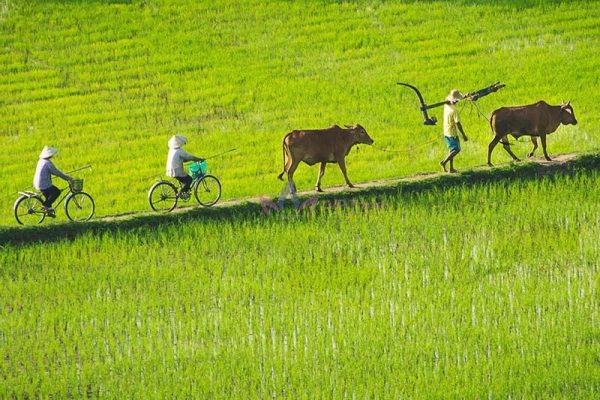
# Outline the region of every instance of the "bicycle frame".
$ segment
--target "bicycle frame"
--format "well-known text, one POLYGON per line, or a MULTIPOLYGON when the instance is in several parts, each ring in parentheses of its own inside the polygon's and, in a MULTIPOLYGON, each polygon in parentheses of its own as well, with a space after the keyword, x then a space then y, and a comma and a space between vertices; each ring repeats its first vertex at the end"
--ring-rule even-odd
MULTIPOLYGON (((157 180, 157 182, 162 181, 166 181, 171 183, 177 187, 177 192, 180 193, 183 186, 182 182, 174 178, 169 178, 167 179, 161 179, 157 180)), ((194 186, 203 178, 207 175, 210 175, 208 174, 202 174, 193 179, 192 177, 192 181, 190 185, 190 191, 193 190, 194 186)))
MULTIPOLYGON (((59 189, 61 193, 55 202, 52 207, 56 209, 71 193, 73 193, 68 186, 61 189, 59 189), (63 195, 64 191, 68 191, 67 193, 63 195)), ((30 198, 33 197, 38 197, 45 200, 45 196, 40 192, 19 192, 22 196, 26 196, 30 198)))
POLYGON ((195 179, 194 177, 192 181, 191 188, 192 188, 200 182, 207 174, 202 174, 200 175, 198 175, 195 179))
POLYGON ((177 205, 178 200, 183 202, 187 202, 194 196, 199 205, 205 207, 209 207, 213 205, 220 199, 221 193, 221 184, 216 176, 206 173, 191 178, 190 191, 182 192, 183 183, 174 178, 161 179, 155 182, 151 187, 148 193, 148 198, 151 208, 155 211, 172 211, 177 205), (206 198, 207 194, 210 197, 206 198))
POLYGON ((70 189, 69 187, 66 187, 62 189, 58 189, 62 192, 61 193, 55 202, 55 203, 52 207, 56 209, 69 195, 73 193, 70 189), (65 192, 67 193, 63 195, 63 192, 65 192))

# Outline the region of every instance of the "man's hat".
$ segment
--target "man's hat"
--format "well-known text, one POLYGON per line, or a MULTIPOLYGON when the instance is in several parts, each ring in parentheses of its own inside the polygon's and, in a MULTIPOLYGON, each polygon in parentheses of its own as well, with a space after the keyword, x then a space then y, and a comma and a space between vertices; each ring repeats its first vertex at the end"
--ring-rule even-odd
POLYGON ((173 135, 168 142, 168 147, 172 149, 174 149, 179 148, 187 143, 187 139, 185 136, 179 135, 173 135))
POLYGON ((464 98, 463 94, 458 90, 456 89, 454 89, 450 91, 450 92, 446 99, 446 100, 452 102, 450 103, 455 103, 464 98))
POLYGON ((58 151, 57 148, 49 146, 45 146, 39 156, 39 158, 44 159, 48 159, 57 154, 58 151))

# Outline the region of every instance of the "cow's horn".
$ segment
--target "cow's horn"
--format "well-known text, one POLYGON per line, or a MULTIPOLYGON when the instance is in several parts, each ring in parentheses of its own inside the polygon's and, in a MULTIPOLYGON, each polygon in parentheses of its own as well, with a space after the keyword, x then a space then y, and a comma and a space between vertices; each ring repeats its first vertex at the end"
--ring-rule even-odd
POLYGON ((353 127, 353 126, 345 124, 344 126, 349 129, 352 129, 353 127))

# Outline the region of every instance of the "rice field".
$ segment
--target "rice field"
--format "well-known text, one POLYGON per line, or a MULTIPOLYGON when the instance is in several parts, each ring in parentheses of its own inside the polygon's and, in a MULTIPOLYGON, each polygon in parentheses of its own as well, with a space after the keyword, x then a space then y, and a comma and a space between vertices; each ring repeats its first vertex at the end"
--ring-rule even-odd
MULTIPOLYGON (((600 1, 342 1, 0 0, 0 209, 0 399, 60 398, 339 399, 410 398, 597 399, 600 391, 599 265, 600 205, 598 86, 600 1), (467 92, 501 80, 507 87, 460 110, 468 141, 455 164, 465 173, 364 191, 321 196, 299 213, 287 201, 285 210, 266 215, 258 204, 85 223, 66 223, 62 209, 56 222, 33 228, 17 228, 11 210, 18 190, 29 189, 39 153, 45 144, 60 148, 55 163, 65 172, 90 163, 93 167, 79 174, 95 201, 97 217, 148 210, 147 189, 164 171, 167 138, 176 133, 188 136, 187 150, 204 158, 235 147, 236 151, 209 160, 209 172, 221 178, 224 200, 256 196, 275 198, 281 192, 281 137, 293 129, 361 123, 376 142, 352 152, 347 159, 349 177, 355 183, 435 171, 446 152, 440 127, 423 127, 415 94, 396 85, 399 80, 417 85, 429 103, 441 101, 452 87, 467 92), (571 99, 579 124, 561 128, 549 138, 549 153, 594 152, 571 163, 561 172, 528 164, 487 170, 471 169, 484 163, 491 134, 484 116, 501 106, 532 103, 541 99, 554 104, 571 99)), ((295 178, 300 191, 312 188, 317 169, 301 166, 295 178)), ((343 182, 335 166, 323 178, 323 188, 343 182)), ((507 163, 509 156, 500 149, 493 154, 496 164, 507 163)), ((516 141, 514 151, 522 158, 530 146, 516 141)))
MULTIPOLYGON (((446 151, 441 139, 441 127, 422 126, 416 95, 395 83, 400 80, 418 85, 429 103, 442 100, 451 88, 472 91, 501 80, 507 88, 478 101, 483 115, 500 106, 531 103, 543 99, 553 104, 571 99, 580 125, 560 128, 549 140, 550 154, 598 150, 598 91, 600 3, 593 1, 390 1, 251 1, 131 0, 47 1, 1 0, 0 9, 0 163, 3 185, 0 195, 0 225, 14 225, 11 209, 17 191, 30 187, 37 157, 43 145, 52 144, 61 150, 55 164, 66 171, 91 163, 94 169, 83 174, 86 189, 96 198, 98 216, 149 209, 145 195, 153 181, 164 173, 167 139, 176 132, 189 137, 188 151, 206 157, 234 147, 239 150, 209 161, 209 169, 224 182, 224 199, 278 193, 281 184, 274 178, 282 168, 280 141, 284 134, 294 129, 361 123, 375 140, 375 147, 364 146, 348 158, 349 177, 357 182, 434 171, 446 151)), ((462 111, 463 124, 470 139, 456 163, 461 170, 484 163, 490 135, 488 124, 475 107, 467 105, 462 111)), ((311 188, 317 172, 305 166, 298 170, 298 187, 311 188)), ((342 182, 341 174, 333 168, 324 177, 324 187, 342 182)), ((500 149, 493 155, 496 163, 508 162, 508 156, 500 149)), ((529 144, 515 144, 519 157, 529 151, 529 144)), ((431 112, 440 118, 440 109, 431 112)))
POLYGON ((260 210, 235 217, 195 219, 184 223, 158 223, 154 229, 128 228, 35 244, 5 245, 0 254, 0 358, 0 398, 346 398, 597 398, 600 388, 599 287, 600 173, 584 170, 572 176, 555 175, 541 179, 451 186, 392 196, 374 195, 346 201, 319 200, 307 214, 289 210, 264 216, 260 210))

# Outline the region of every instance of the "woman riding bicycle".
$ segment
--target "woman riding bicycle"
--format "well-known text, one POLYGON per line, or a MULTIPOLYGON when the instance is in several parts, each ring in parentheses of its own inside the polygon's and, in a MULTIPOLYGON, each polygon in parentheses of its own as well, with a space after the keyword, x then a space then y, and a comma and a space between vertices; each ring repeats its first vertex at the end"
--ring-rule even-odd
POLYGON ((55 148, 50 146, 45 146, 40 154, 33 182, 34 187, 42 193, 46 200, 42 204, 42 208, 50 217, 54 217, 54 210, 52 207, 53 202, 57 199, 61 192, 57 187, 52 184, 52 175, 56 175, 67 181, 72 181, 71 177, 61 172, 50 160, 59 151, 55 148))
POLYGON ((203 161, 205 159, 191 155, 181 148, 183 146, 187 143, 186 137, 179 135, 173 135, 168 142, 169 151, 166 166, 166 175, 176 179, 182 184, 181 192, 188 192, 193 181, 192 177, 187 174, 182 164, 187 161, 203 161))

